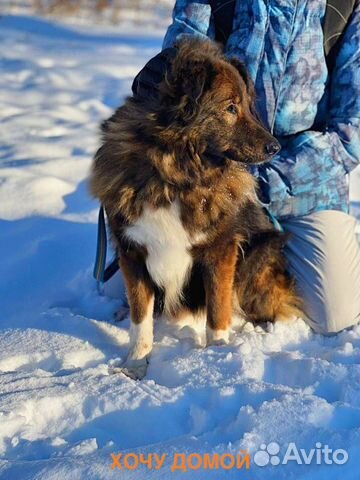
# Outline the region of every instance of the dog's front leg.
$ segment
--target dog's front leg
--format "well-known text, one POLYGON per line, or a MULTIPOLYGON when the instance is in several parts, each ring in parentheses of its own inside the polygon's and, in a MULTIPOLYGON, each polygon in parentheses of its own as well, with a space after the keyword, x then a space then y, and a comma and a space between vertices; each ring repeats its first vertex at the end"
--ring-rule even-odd
POLYGON ((142 379, 146 374, 148 361, 147 360, 151 352, 153 343, 153 322, 154 300, 154 289, 145 265, 144 261, 137 258, 133 258, 125 253, 120 255, 120 267, 123 274, 126 286, 131 316, 130 339, 130 348, 127 359, 121 369, 128 376, 134 379, 142 379))
POLYGON ((207 259, 207 263, 204 275, 204 283, 206 295, 207 321, 207 344, 226 344, 229 340, 229 334, 232 317, 233 289, 238 247, 234 244, 229 244, 219 251, 212 253, 211 257, 207 259))

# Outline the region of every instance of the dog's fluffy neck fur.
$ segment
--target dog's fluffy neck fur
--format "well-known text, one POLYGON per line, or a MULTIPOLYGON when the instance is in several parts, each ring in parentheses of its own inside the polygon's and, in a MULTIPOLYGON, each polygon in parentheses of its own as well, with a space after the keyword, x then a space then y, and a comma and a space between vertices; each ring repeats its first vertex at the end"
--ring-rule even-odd
POLYGON ((244 202, 258 203, 255 191, 255 181, 245 167, 230 160, 210 156, 205 148, 195 142, 196 133, 180 127, 175 128, 159 127, 157 119, 158 113, 150 109, 148 103, 129 99, 103 126, 104 145, 97 154, 102 172, 101 176, 95 176, 92 185, 92 191, 105 205, 114 204, 106 200, 112 197, 120 199, 108 213, 109 218, 121 215, 127 225, 135 222, 141 214, 145 204, 154 208, 165 207, 178 200, 180 205, 182 216, 189 228, 206 228, 205 219, 211 225, 222 215, 234 215, 244 202), (117 158, 117 162, 108 163, 106 159, 110 153, 117 158), (158 140, 156 146, 153 140, 155 135, 158 140), (208 209, 211 213, 203 216, 208 209))

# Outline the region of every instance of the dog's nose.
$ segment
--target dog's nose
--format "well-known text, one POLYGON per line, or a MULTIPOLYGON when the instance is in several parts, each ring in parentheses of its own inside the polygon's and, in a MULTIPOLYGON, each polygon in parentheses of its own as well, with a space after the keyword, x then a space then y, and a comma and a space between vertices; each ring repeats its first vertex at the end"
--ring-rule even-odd
POLYGON ((266 143, 265 150, 266 154, 272 156, 279 152, 281 147, 279 143, 277 142, 272 142, 267 144, 266 143))

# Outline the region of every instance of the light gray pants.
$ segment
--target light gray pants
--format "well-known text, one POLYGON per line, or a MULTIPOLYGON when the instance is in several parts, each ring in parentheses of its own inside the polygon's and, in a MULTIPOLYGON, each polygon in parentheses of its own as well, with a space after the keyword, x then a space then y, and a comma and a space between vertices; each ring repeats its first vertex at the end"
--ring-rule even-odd
POLYGON ((329 334, 338 332, 359 322, 360 318, 360 250, 355 231, 356 223, 354 218, 342 212, 328 210, 311 214, 303 217, 290 219, 282 223, 284 230, 291 233, 291 237, 288 243, 286 251, 291 270, 296 279, 300 295, 304 298, 307 320, 312 328, 318 333, 329 334))

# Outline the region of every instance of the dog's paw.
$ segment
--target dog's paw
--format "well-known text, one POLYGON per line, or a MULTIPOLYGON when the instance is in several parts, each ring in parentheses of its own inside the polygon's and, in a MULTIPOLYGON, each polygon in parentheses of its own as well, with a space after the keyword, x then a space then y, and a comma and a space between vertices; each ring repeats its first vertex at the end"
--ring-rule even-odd
POLYGON ((122 373, 124 374, 128 377, 134 380, 141 380, 146 376, 147 370, 147 364, 143 365, 128 367, 123 367, 122 369, 122 373))
POLYGON ((297 315, 293 315, 285 316, 281 314, 278 314, 275 319, 275 322, 278 323, 288 323, 286 324, 295 323, 298 319, 299 318, 297 315))
POLYGON ((230 333, 229 329, 223 330, 212 330, 211 328, 207 327, 207 346, 211 345, 220 346, 227 345, 229 342, 229 333, 230 333))
POLYGON ((140 380, 145 377, 147 372, 148 362, 146 358, 139 360, 127 359, 122 365, 115 367, 111 368, 111 373, 115 374, 117 373, 121 373, 134 380, 140 380))

